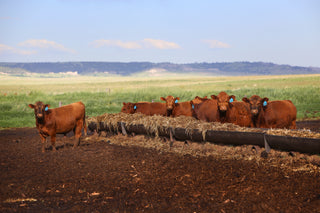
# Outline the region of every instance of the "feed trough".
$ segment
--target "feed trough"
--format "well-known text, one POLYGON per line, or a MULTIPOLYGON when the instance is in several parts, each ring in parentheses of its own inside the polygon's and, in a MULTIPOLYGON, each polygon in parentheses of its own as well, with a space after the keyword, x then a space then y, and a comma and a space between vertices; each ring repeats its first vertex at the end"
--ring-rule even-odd
POLYGON ((132 114, 117 113, 113 114, 106 114, 88 119, 88 126, 90 130, 99 132, 103 131, 115 133, 130 134, 139 134, 157 137, 165 137, 181 141, 188 140, 201 143, 202 142, 208 142, 220 144, 235 145, 255 145, 263 147, 285 151, 294 151, 303 153, 316 154, 320 153, 320 134, 306 130, 290 130, 250 128, 246 128, 231 124, 212 123, 203 122, 191 117, 186 117, 182 116, 174 118, 159 116, 147 116, 140 114, 132 114))

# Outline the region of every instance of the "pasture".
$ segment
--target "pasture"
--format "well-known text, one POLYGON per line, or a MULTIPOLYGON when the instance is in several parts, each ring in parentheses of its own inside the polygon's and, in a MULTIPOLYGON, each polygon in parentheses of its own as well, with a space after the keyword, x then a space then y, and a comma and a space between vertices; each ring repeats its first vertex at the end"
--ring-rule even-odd
POLYGON ((234 94, 239 101, 245 96, 249 97, 256 94, 262 97, 267 97, 271 100, 280 100, 289 99, 296 105, 298 112, 298 119, 312 118, 316 118, 320 117, 320 75, 295 75, 273 76, 262 76, 220 77, 187 76, 153 77, 101 77, 85 76, 63 77, 15 77, 2 75, 0 78, 0 128, 15 127, 31 127, 35 126, 33 110, 28 107, 28 103, 34 103, 39 100, 49 104, 54 108, 59 106, 59 101, 63 105, 78 101, 82 101, 86 106, 86 115, 90 117, 100 115, 106 113, 119 113, 123 102, 154 101, 160 102, 160 97, 163 96, 171 95, 180 97, 180 101, 185 101, 193 99, 197 95, 202 97, 217 94, 221 91, 226 91, 229 95, 234 94))

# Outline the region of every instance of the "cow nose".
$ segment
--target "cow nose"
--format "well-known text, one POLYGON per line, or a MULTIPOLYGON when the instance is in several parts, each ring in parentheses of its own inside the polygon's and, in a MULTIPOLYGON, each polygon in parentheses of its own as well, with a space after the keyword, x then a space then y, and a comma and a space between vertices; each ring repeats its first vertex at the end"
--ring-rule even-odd
POLYGON ((42 118, 43 116, 43 114, 42 113, 38 113, 37 116, 38 118, 42 118))
POLYGON ((257 115, 258 114, 258 110, 256 109, 252 109, 251 112, 253 115, 257 115))
POLYGON ((225 106, 220 106, 220 111, 227 111, 227 107, 225 106))

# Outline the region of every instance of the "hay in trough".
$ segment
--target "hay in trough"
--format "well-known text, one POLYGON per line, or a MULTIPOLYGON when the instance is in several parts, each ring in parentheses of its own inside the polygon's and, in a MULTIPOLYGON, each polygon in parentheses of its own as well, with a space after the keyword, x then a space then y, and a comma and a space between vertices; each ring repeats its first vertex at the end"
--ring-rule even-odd
POLYGON ((305 129, 294 130, 282 129, 270 129, 265 132, 270 135, 287 136, 295 137, 310 138, 320 138, 320 133, 313 132, 309 130, 305 129))
POLYGON ((223 131, 251 132, 256 132, 265 133, 271 135, 288 136, 295 137, 316 138, 320 138, 320 133, 313 132, 305 129, 301 130, 275 129, 270 129, 250 128, 242 127, 229 123, 210 122, 210 123, 198 120, 192 117, 181 116, 173 118, 156 115, 152 116, 147 116, 143 114, 139 113, 132 114, 120 113, 108 113, 95 117, 88 118, 87 123, 93 122, 97 123, 98 129, 101 122, 106 126, 113 128, 114 131, 118 131, 118 126, 121 121, 127 125, 143 125, 146 129, 149 135, 153 135, 158 136, 160 131, 165 132, 169 131, 169 128, 175 129, 176 128, 185 128, 186 134, 191 135, 196 130, 201 131, 203 139, 205 142, 205 135, 208 130, 223 131))
POLYGON ((192 117, 181 116, 172 118, 173 117, 166 117, 157 115, 151 116, 147 116, 143 114, 139 113, 132 114, 120 113, 107 113, 100 116, 88 118, 87 122, 96 122, 98 129, 100 122, 116 131, 118 130, 118 123, 122 122, 127 125, 143 125, 146 129, 149 135, 153 135, 158 136, 160 131, 165 132, 171 127, 173 131, 176 128, 184 128, 187 135, 192 135, 193 131, 196 130, 201 131, 204 142, 207 130, 224 131, 251 132, 256 132, 265 133, 271 135, 289 136, 296 137, 316 138, 320 138, 320 133, 316 133, 306 129, 302 130, 274 129, 269 129, 269 130, 257 128, 250 128, 242 127, 230 123, 208 122, 201 121, 196 119, 192 117))

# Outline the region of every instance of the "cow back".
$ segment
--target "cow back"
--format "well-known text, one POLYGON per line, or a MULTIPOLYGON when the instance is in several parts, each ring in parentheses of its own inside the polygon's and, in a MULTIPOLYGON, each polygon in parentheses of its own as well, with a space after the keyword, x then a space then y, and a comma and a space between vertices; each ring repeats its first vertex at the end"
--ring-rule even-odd
POLYGON ((53 129, 58 133, 65 133, 69 132, 74 129, 74 128, 77 124, 77 122, 83 122, 85 117, 85 105, 81 102, 78 102, 74 103, 57 108, 51 109, 46 113, 45 122, 45 128, 49 130, 53 129))
POLYGON ((165 116, 166 114, 166 104, 164 103, 156 102, 150 103, 152 102, 145 102, 141 103, 136 103, 135 105, 136 107, 135 112, 137 113, 141 113, 147 115, 161 115, 165 116))
POLYGON ((218 110, 217 101, 215 100, 209 99, 199 104, 195 104, 194 107, 194 112, 195 116, 197 119, 209 122, 214 122, 218 121, 218 110))
POLYGON ((269 101, 267 106, 263 109, 263 114, 262 112, 263 117, 260 118, 258 123, 259 127, 266 128, 284 128, 295 129, 296 127, 296 118, 297 112, 296 108, 293 103, 289 100, 281 100, 279 101, 269 101))
POLYGON ((187 101, 187 102, 176 103, 174 108, 172 112, 172 116, 175 117, 182 116, 180 115, 188 116, 192 117, 193 115, 193 110, 191 101, 187 101))

